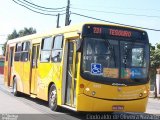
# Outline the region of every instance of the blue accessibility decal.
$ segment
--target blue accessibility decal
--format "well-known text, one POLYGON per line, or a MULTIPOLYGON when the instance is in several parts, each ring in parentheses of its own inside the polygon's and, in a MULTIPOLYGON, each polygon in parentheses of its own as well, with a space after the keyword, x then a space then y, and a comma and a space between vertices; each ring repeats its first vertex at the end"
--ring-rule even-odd
POLYGON ((95 75, 100 75, 102 72, 101 64, 95 63, 91 63, 91 73, 95 75))
POLYGON ((131 68, 131 79, 141 78, 145 78, 145 71, 141 68, 131 68))

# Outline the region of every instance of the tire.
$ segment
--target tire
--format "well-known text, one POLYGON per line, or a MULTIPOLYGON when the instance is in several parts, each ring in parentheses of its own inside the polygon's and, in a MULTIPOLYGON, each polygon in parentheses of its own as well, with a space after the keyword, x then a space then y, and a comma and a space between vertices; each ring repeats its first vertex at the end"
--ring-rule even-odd
POLYGON ((51 86, 49 90, 49 94, 48 99, 49 106, 52 111, 60 111, 60 108, 57 104, 57 90, 55 85, 54 84, 52 85, 51 86))
POLYGON ((20 94, 17 90, 17 82, 15 78, 14 77, 13 84, 13 95, 15 96, 19 96, 20 94))

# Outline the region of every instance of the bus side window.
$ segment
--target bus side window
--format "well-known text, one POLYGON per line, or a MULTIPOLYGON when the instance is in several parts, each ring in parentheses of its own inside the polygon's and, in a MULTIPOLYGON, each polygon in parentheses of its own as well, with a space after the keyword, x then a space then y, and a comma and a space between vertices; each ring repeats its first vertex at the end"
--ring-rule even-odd
POLYGON ((40 61, 43 62, 50 62, 51 51, 52 47, 53 39, 52 37, 49 37, 42 39, 41 48, 40 61))
POLYGON ((54 42, 52 52, 52 59, 51 57, 52 62, 61 62, 62 56, 63 42, 63 36, 61 35, 59 35, 54 38, 54 42))
POLYGON ((20 61, 21 54, 21 50, 22 46, 21 43, 17 43, 16 45, 15 54, 14 61, 20 61))
POLYGON ((22 45, 21 60, 22 61, 24 62, 29 60, 29 54, 30 46, 30 42, 26 41, 28 42, 23 42, 22 45))

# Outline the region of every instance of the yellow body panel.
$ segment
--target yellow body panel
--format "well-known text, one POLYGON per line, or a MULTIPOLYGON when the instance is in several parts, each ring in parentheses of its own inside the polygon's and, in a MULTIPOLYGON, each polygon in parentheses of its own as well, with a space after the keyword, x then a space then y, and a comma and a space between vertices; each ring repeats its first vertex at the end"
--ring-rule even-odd
POLYGON ((99 98, 105 99, 109 99, 122 100, 137 99, 141 98, 140 95, 143 94, 142 98, 143 97, 147 97, 148 95, 148 89, 145 85, 133 86, 119 86, 105 85, 103 84, 90 82, 89 85, 86 86, 84 92, 85 95, 89 96, 93 96, 92 93, 92 92, 96 92, 95 93, 94 97, 99 98))
POLYGON ((17 79, 17 85, 18 89, 17 87, 18 91, 23 92, 24 92, 24 84, 25 86, 23 79, 22 80, 23 74, 23 63, 21 62, 14 62, 14 67, 13 74, 16 75, 17 79))
POLYGON ((31 73, 31 93, 33 94, 37 94, 37 84, 38 72, 37 68, 32 68, 31 73))
POLYGON ((52 70, 53 65, 50 63, 39 63, 38 66, 38 71, 37 86, 37 96, 42 99, 48 100, 47 95, 48 97, 48 93, 47 90, 48 92, 48 87, 49 83, 53 80, 53 68, 52 70))
POLYGON ((115 101, 100 99, 87 96, 83 94, 79 94, 81 95, 78 95, 77 102, 77 111, 93 111, 95 112, 100 111, 105 112, 103 111, 107 112, 106 111, 110 112, 114 111, 125 112, 145 112, 146 108, 146 103, 147 105, 148 98, 139 99, 139 100, 122 101, 115 101), (116 105, 125 107, 124 108, 124 110, 112 110, 112 107, 116 105))
POLYGON ((60 94, 61 83, 60 72, 60 66, 58 62, 57 64, 51 63, 40 63, 38 66, 38 74, 37 89, 37 96, 42 99, 47 100, 48 100, 48 88, 50 83, 54 83, 56 85, 57 89, 57 90, 59 93, 60 94))
POLYGON ((4 65, 4 82, 5 86, 8 86, 8 62, 5 62, 4 65))
MULTIPOLYGON (((29 94, 30 94, 30 72, 31 74, 30 68, 31 70, 30 66, 30 62, 26 61, 28 62, 23 62, 23 77, 22 76, 24 87, 24 93, 29 94)), ((22 71, 22 68, 20 68, 21 69, 22 71)))
POLYGON ((78 90, 77 97, 77 111, 113 111, 112 108, 115 105, 124 106, 124 110, 122 111, 131 112, 145 112, 147 102, 149 94, 149 83, 147 84, 136 86, 115 86, 102 84, 89 81, 85 80, 81 77, 79 75, 79 81, 78 85, 83 84, 84 86, 84 88, 77 87, 77 92, 78 90), (93 96, 93 92, 95 93, 93 96))

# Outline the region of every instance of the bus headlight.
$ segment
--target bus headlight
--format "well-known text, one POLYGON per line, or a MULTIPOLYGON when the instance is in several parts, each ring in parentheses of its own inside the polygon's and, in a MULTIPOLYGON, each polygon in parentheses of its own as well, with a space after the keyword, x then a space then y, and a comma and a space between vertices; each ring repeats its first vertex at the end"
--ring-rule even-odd
POLYGON ((88 88, 86 88, 86 91, 90 91, 90 89, 88 88))
POLYGON ((92 91, 92 92, 93 97, 96 93, 95 91, 92 91))
POLYGON ((143 95, 143 93, 141 93, 140 92, 139 97, 142 97, 143 95))

